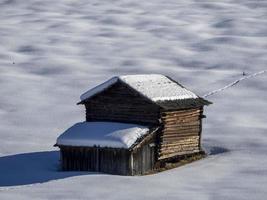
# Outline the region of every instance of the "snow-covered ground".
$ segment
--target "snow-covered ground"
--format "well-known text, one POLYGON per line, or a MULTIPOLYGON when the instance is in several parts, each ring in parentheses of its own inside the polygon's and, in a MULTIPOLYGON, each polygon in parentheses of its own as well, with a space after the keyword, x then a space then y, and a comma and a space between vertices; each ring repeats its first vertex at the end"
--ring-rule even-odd
POLYGON ((203 95, 214 89, 220 88, 241 77, 243 72, 250 73, 267 69, 267 0, 223 0, 219 1, 177 0, 156 0, 144 1, 122 0, 113 1, 95 0, 45 0, 0 0, 0 199, 156 199, 210 199, 214 200, 237 199, 266 199, 267 192, 267 75, 263 74, 254 78, 246 80, 231 88, 208 98, 213 104, 206 109, 207 118, 204 123, 203 138, 203 146, 210 153, 209 157, 185 166, 153 175, 138 177, 128 177, 89 173, 72 172, 68 173, 58 171, 58 150, 53 147, 59 134, 74 123, 84 120, 84 107, 75 105, 79 100, 80 94, 99 83, 117 75, 147 73, 161 73, 172 77, 199 95, 203 95))

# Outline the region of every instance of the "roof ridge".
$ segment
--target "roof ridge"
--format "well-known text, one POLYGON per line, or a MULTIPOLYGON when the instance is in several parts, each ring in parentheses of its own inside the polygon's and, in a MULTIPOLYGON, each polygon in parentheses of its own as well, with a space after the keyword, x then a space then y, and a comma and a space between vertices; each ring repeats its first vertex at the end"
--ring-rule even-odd
POLYGON ((88 99, 105 90, 106 90, 115 84, 115 83, 120 82, 126 86, 139 94, 150 101, 158 105, 159 105, 159 102, 172 101, 177 101, 195 99, 202 98, 199 96, 168 76, 160 74, 133 74, 131 75, 126 75, 114 76, 101 84, 100 84, 84 93, 80 97, 81 101, 77 104, 81 104, 88 99))

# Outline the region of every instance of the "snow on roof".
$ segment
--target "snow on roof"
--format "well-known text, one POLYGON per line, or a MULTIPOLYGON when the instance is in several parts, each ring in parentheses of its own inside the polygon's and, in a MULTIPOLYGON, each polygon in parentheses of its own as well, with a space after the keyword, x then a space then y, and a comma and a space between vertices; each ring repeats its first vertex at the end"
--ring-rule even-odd
POLYGON ((123 148, 129 148, 135 143, 137 139, 143 136, 148 133, 149 129, 148 127, 142 126, 135 124, 120 123, 106 122, 82 122, 75 124, 67 130, 57 138, 57 145, 76 146, 85 146, 89 147, 96 146, 104 147, 123 148))
POLYGON ((199 97, 192 92, 163 75, 157 74, 145 74, 143 75, 129 75, 114 77, 103 83, 97 86, 81 95, 80 99, 83 101, 106 89, 114 84, 118 81, 121 81, 141 94, 151 100, 155 102, 159 101, 172 100, 191 99, 195 99, 199 97))

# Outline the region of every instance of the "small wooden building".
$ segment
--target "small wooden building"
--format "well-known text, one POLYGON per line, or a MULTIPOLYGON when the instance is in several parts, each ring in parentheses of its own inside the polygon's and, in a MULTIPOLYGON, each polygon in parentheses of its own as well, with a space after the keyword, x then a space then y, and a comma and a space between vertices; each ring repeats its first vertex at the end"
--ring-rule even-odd
POLYGON ((146 75, 130 75, 114 77, 81 95, 81 100, 78 104, 84 105, 86 109, 86 121, 75 125, 63 133, 57 140, 57 145, 60 149, 61 155, 61 165, 63 170, 75 170, 92 171, 124 175, 139 175, 148 173, 154 170, 159 164, 184 155, 194 154, 201 151, 201 136, 203 112, 203 107, 212 103, 198 96, 170 78, 159 74, 148 74, 146 75))

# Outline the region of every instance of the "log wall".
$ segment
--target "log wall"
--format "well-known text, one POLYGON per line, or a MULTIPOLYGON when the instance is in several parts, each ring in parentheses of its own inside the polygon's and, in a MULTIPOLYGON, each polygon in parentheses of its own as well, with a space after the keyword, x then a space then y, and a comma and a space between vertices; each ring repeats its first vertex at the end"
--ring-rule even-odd
POLYGON ((160 137, 159 160, 164 159, 176 156, 193 153, 200 151, 201 129, 201 120, 203 111, 203 107, 200 108, 190 109, 176 111, 166 112, 163 111, 161 114, 161 118, 163 126, 163 129, 160 137))
POLYGON ((148 100, 132 89, 128 87, 120 82, 118 82, 112 86, 108 89, 104 91, 89 99, 88 101, 84 102, 86 109, 86 121, 101 121, 99 120, 108 121, 115 121, 135 123, 146 123, 157 124, 158 122, 160 110, 159 112, 159 106, 158 106, 148 100))

